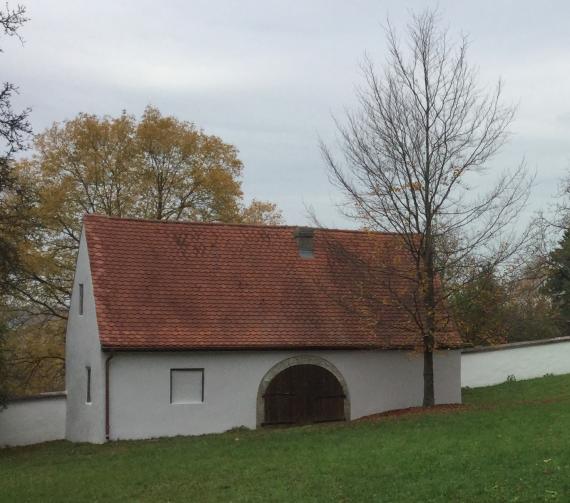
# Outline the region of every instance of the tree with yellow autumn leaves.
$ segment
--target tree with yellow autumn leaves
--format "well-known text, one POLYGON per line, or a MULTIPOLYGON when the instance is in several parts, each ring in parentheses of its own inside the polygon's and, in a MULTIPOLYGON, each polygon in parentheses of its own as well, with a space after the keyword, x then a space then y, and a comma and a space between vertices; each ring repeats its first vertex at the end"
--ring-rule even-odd
POLYGON ((243 165, 234 146, 223 142, 219 137, 208 135, 194 125, 171 116, 163 116, 155 107, 147 107, 140 121, 125 113, 115 118, 83 114, 61 124, 57 123, 36 137, 32 156, 18 163, 17 170, 20 177, 33 185, 37 198, 36 217, 42 224, 42 228, 23 248, 28 273, 15 287, 24 300, 33 302, 53 316, 64 316, 75 255, 79 241, 82 216, 86 213, 97 213, 111 216, 169 220, 237 222, 267 224, 281 222, 281 215, 274 204, 255 200, 248 206, 244 205, 241 184, 243 165))
MULTIPOLYGON (((9 345, 25 367, 36 372, 38 381, 45 378, 62 384, 64 332, 76 255, 80 237, 82 216, 88 212, 113 216, 168 220, 212 221, 241 223, 272 224, 281 223, 281 214, 273 203, 254 200, 248 205, 244 204, 241 183, 243 167, 236 148, 216 136, 209 135, 192 123, 162 115, 157 108, 148 106, 139 120, 125 112, 117 117, 80 114, 74 119, 55 124, 35 137, 32 154, 15 165, 15 174, 35 194, 31 217, 40 224, 17 244, 22 266, 12 277, 10 286, 12 319, 25 320, 12 330, 9 345)), ((28 386, 38 390, 42 386, 32 381, 28 386)))

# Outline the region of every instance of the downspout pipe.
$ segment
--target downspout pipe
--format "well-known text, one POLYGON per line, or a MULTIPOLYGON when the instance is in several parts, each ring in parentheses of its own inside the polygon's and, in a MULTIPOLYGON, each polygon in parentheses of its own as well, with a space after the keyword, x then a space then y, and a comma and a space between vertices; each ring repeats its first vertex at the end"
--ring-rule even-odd
POLYGON ((110 438, 110 365, 111 361, 115 355, 112 353, 105 359, 105 439, 108 441, 110 438))

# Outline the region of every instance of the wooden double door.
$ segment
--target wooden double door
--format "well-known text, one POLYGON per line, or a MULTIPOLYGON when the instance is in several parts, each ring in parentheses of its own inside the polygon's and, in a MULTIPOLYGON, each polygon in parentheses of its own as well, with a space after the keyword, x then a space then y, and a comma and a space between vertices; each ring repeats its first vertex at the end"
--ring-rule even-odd
POLYGON ((290 367, 277 374, 268 387, 264 395, 264 420, 263 425, 294 425, 345 420, 345 395, 338 379, 326 369, 316 365, 303 364, 290 367))

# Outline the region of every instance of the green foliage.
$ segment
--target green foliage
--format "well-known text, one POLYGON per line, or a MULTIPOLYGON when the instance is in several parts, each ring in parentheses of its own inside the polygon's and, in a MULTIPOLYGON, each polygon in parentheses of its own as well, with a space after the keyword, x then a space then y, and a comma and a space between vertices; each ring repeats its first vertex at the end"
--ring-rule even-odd
POLYGON ((0 451, 0 498, 4 501, 80 502, 85 501, 125 501, 276 502, 280 501, 319 502, 520 502, 554 501, 565 503, 570 492, 570 432, 567 426, 570 419, 570 376, 558 376, 471 390, 464 392, 465 410, 443 414, 427 414, 342 425, 314 426, 285 429, 230 432, 220 435, 111 443, 104 445, 74 444, 63 442, 0 451))
POLYGON ((551 296, 553 304, 558 308, 561 317, 562 325, 566 331, 570 320, 570 230, 566 230, 557 248, 550 253, 549 262, 548 279, 545 286, 545 291, 551 296))
POLYGON ((472 276, 466 284, 455 293, 450 302, 458 328, 464 340, 474 345, 481 345, 503 343, 507 341, 508 335, 508 321, 507 309, 508 293, 497 277, 493 268, 485 266, 474 270, 472 276))
POLYGON ((556 307, 552 305, 550 298, 543 293, 540 288, 530 285, 519 284, 518 289, 511 293, 511 297, 508 308, 509 313, 508 326, 508 342, 518 342, 531 340, 546 339, 558 337, 563 334, 560 328, 559 315, 556 307))
POLYGON ((472 277, 451 297, 450 304, 457 325, 465 341, 474 345, 491 345, 503 343, 553 338, 561 335, 557 310, 540 286, 542 279, 536 267, 528 267, 508 277, 500 277, 492 267, 473 268, 472 277))

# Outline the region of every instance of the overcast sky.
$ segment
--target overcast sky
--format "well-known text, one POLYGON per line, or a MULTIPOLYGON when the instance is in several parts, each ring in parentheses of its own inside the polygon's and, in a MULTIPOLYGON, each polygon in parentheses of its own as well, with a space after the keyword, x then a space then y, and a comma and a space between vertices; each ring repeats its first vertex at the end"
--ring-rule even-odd
MULTIPOLYGON (((330 141, 335 135, 331 116, 354 104, 354 87, 361 82, 358 66, 365 50, 381 63, 386 55, 382 24, 388 14, 396 27, 404 27, 410 9, 422 9, 427 2, 362 0, 248 1, 206 1, 18 0, 27 7, 30 20, 21 32, 26 41, 23 47, 14 40, 3 40, 2 79, 16 83, 21 91, 16 104, 32 106, 32 124, 37 133, 55 121, 70 119, 80 112, 117 115, 124 109, 139 116, 147 104, 155 105, 163 112, 194 123, 236 145, 245 164, 244 195, 278 203, 289 225, 308 223, 306 206, 312 206, 325 225, 350 227, 334 206, 339 197, 329 183, 318 149, 318 136, 330 141)), ((472 42, 468 60, 479 67, 481 82, 491 84, 500 77, 504 80, 507 99, 520 105, 512 130, 513 138, 495 162, 501 168, 515 167, 524 157, 530 169, 538 173, 532 200, 532 210, 547 206, 557 190, 557 181, 570 166, 570 2, 566 1, 438 1, 443 19, 453 33, 468 32, 472 42)))

